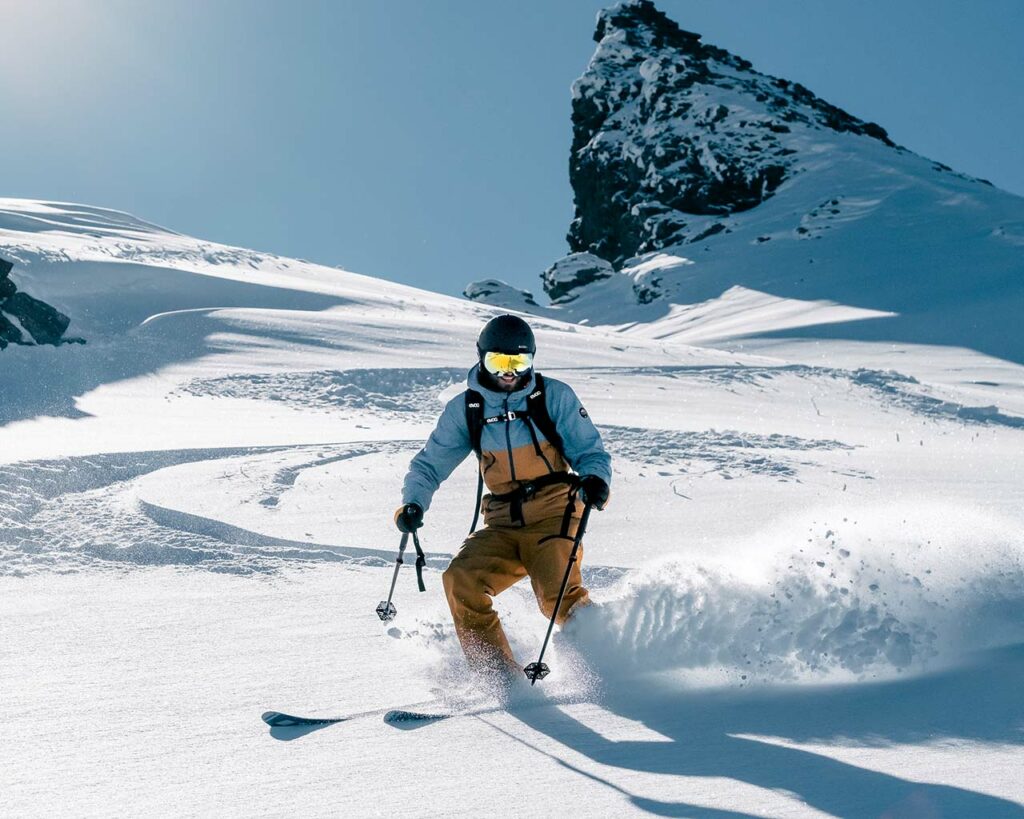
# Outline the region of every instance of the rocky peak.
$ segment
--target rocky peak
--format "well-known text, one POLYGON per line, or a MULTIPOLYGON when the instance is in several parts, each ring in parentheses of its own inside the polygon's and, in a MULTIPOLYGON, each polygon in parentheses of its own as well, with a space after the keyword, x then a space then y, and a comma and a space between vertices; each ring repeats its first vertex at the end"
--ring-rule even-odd
POLYGON ((800 139, 815 131, 830 130, 861 135, 894 145, 880 126, 856 118, 821 99, 801 85, 755 72, 750 62, 702 41, 700 35, 680 28, 648 0, 628 0, 600 13, 594 37, 599 44, 589 67, 573 86, 573 139, 569 172, 577 210, 567 238, 572 251, 593 253, 619 267, 630 257, 702 238, 721 230, 708 216, 722 216, 751 209, 772 196, 778 187, 799 171, 800 139))

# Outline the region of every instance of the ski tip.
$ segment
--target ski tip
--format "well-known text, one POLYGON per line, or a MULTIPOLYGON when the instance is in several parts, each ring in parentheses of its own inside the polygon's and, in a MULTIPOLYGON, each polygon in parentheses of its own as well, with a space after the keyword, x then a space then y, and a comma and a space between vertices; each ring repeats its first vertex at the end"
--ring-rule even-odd
POLYGON ((275 711, 266 711, 260 716, 263 722, 272 727, 281 724, 280 720, 287 716, 275 711))
POLYGON ((297 724, 297 720, 289 715, 274 711, 266 711, 261 716, 262 721, 271 727, 275 727, 293 725, 297 724))

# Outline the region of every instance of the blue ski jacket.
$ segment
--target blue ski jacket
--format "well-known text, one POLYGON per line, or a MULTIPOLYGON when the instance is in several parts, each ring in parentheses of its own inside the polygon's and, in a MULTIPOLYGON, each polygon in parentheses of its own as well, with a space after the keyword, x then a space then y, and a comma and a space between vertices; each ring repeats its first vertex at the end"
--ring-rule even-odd
MULTIPOLYGON (((611 463, 598 431, 573 390, 565 383, 549 377, 544 378, 546 407, 563 442, 564 458, 529 418, 507 418, 508 413, 526 412, 527 396, 534 390, 536 379, 532 374, 523 388, 511 393, 490 390, 480 382, 478 364, 468 373, 467 386, 484 396, 484 418, 505 415, 506 420, 484 425, 482 430, 480 467, 488 493, 482 498, 481 511, 487 526, 518 526, 562 516, 565 512, 570 490, 568 484, 548 484, 520 505, 493 497, 512 492, 527 482, 553 472, 566 472, 571 467, 578 475, 596 475, 611 484, 611 463)), ((472 451, 466 415, 466 401, 464 391, 448 402, 425 446, 413 458, 403 484, 403 504, 414 503, 427 510, 438 487, 472 451)), ((576 517, 582 510, 582 505, 577 502, 576 517)))

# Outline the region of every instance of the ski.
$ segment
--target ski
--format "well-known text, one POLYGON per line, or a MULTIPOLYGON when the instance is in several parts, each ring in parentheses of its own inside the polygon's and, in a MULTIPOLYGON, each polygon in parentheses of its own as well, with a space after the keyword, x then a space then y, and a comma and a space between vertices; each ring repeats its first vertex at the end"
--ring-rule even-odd
POLYGON ((392 709, 383 715, 384 722, 395 727, 410 729, 455 717, 471 717, 497 713, 507 709, 497 705, 463 710, 450 710, 446 709, 428 710, 392 709))
POLYGON ((563 702, 553 696, 534 701, 506 703, 488 702, 473 702, 460 705, 446 704, 443 701, 436 703, 434 707, 412 707, 392 709, 383 714, 383 722, 398 727, 409 728, 454 717, 469 717, 506 712, 514 713, 518 711, 529 710, 563 702))
MULTIPOLYGON (((272 710, 264 712, 261 716, 262 721, 272 728, 293 727, 311 727, 328 725, 370 717, 386 715, 396 709, 388 707, 359 712, 343 716, 321 717, 300 716, 272 710)), ((429 709, 443 707, 436 701, 428 701, 405 707, 412 713, 417 713, 419 709, 429 709)))
POLYGON ((431 705, 409 706, 392 709, 383 714, 384 723, 406 727, 414 727, 411 723, 424 723, 436 721, 455 716, 467 716, 500 709, 496 699, 483 696, 478 693, 472 693, 467 697, 452 695, 451 691, 440 688, 432 688, 431 693, 435 699, 431 705))
POLYGON ((272 728, 309 727, 323 726, 372 717, 381 717, 385 723, 399 727, 411 728, 454 717, 470 717, 500 712, 534 708, 559 702, 558 698, 545 698, 539 701, 514 704, 480 701, 457 704, 439 698, 396 708, 392 707, 374 709, 342 716, 322 717, 299 716, 277 711, 265 711, 261 717, 262 721, 272 728))
POLYGON ((262 721, 271 727, 284 727, 307 726, 326 725, 348 720, 353 717, 337 717, 321 718, 297 716, 275 711, 266 711, 261 716, 262 721))

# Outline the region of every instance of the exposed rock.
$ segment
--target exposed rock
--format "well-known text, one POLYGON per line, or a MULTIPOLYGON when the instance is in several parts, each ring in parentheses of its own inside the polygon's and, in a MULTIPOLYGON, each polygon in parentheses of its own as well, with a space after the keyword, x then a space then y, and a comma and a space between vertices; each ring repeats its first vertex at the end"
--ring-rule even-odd
POLYGON ((9 275, 14 267, 12 263, 0 257, 0 350, 6 348, 9 343, 30 344, 25 338, 20 328, 4 316, 4 312, 18 319, 23 329, 28 332, 36 344, 86 343, 82 338, 63 338, 70 323, 69 318, 51 306, 19 290, 9 275))
POLYGON ((594 38, 600 44, 586 72, 573 86, 573 140, 569 170, 577 210, 567 238, 572 250, 592 252, 618 266, 631 257, 688 241, 711 236, 706 217, 746 211, 765 201, 794 171, 794 149, 788 142, 801 130, 824 128, 868 136, 892 145, 883 128, 860 120, 816 97, 803 86, 755 72, 747 61, 701 41, 700 35, 681 29, 647 0, 630 0, 600 13, 594 38))
POLYGON ((589 252, 579 252, 568 255, 557 261, 541 275, 544 289, 553 303, 564 303, 576 298, 578 288, 595 281, 608 278, 615 274, 615 270, 609 262, 589 252))
POLYGON ((59 344, 70 323, 70 319, 49 305, 22 292, 18 292, 5 300, 0 306, 3 311, 19 319, 22 326, 38 344, 59 344))
POLYGON ((524 306, 538 306, 531 292, 515 288, 501 280, 489 279, 472 282, 466 286, 463 295, 468 299, 511 309, 520 309, 524 306))
POLYGON ((23 335, 18 327, 7 319, 1 312, 0 315, 0 349, 4 349, 9 343, 15 343, 19 344, 23 343, 23 335))

